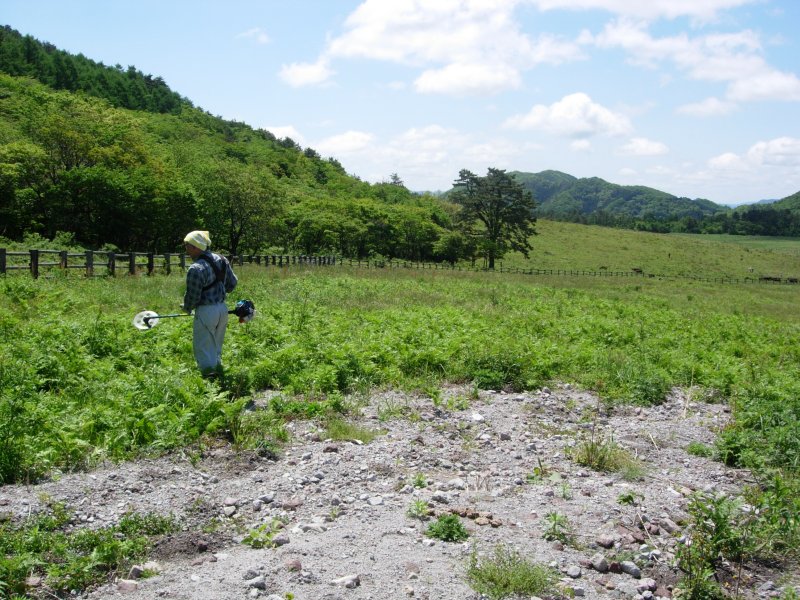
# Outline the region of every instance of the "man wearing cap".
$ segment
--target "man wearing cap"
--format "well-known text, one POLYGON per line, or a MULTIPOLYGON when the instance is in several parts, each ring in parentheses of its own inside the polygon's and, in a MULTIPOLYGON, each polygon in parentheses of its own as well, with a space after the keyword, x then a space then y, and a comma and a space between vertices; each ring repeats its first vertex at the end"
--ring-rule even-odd
POLYGON ((222 377, 222 350, 228 319, 228 311, 225 302, 226 294, 234 290, 238 281, 227 259, 208 250, 211 243, 208 231, 191 231, 184 239, 186 252, 193 260, 186 273, 186 289, 182 307, 188 314, 194 310, 193 335, 193 349, 195 358, 203 377, 212 378, 222 377))

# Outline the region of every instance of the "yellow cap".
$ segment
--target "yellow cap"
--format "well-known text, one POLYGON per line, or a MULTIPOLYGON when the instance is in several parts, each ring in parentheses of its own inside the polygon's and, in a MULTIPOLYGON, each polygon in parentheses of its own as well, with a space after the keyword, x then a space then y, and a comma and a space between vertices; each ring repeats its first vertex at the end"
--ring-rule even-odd
POLYGON ((191 232, 184 237, 184 242, 196 247, 202 250, 206 250, 209 246, 211 242, 208 231, 201 231, 197 230, 191 232))

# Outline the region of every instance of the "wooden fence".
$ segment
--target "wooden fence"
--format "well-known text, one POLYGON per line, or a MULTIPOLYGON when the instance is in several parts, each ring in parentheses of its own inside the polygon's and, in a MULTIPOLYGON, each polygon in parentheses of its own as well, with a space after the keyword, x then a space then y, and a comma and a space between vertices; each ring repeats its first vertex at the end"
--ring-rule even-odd
MULTIPOLYGON (((93 251, 77 252, 46 250, 10 251, 0 247, 0 275, 19 270, 29 271, 33 278, 38 278, 45 271, 57 271, 66 272, 71 269, 82 270, 87 277, 99 275, 114 276, 120 273, 132 275, 142 274, 151 275, 155 273, 170 274, 174 268, 184 272, 187 264, 187 255, 183 253, 166 253, 162 254, 133 252, 123 253, 93 251)), ((338 262, 336 256, 276 255, 238 255, 226 257, 233 265, 254 264, 269 266, 286 267, 293 265, 334 265, 338 262)))
MULTIPOLYGON (((9 251, 0 247, 0 275, 17 270, 29 271, 34 278, 38 278, 43 271, 55 271, 66 272, 71 269, 82 270, 87 278, 98 275, 113 276, 121 273, 131 275, 159 273, 169 275, 174 268, 184 273, 189 257, 183 253, 120 253, 95 251, 75 252, 48 250, 9 251)), ((385 259, 371 260, 346 259, 334 256, 298 255, 238 255, 226 257, 234 265, 252 264, 281 267, 304 265, 324 266, 337 264, 356 268, 433 270, 475 272, 487 272, 486 268, 471 266, 405 261, 385 259)), ((501 266, 494 271, 500 273, 542 276, 652 278, 675 280, 690 280, 702 282, 725 284, 799 284, 800 280, 794 277, 780 277, 768 276, 739 278, 680 275, 669 275, 646 273, 637 267, 629 271, 505 268, 501 266)))
MULTIPOLYGON (((737 278, 723 277, 709 277, 685 275, 668 275, 647 273, 637 267, 629 271, 589 270, 559 269, 527 269, 514 267, 510 268, 501 266, 493 272, 513 274, 547 276, 559 276, 576 277, 580 276, 599 277, 616 277, 673 280, 689 280, 703 282, 725 284, 800 284, 800 279, 793 277, 776 277, 770 276, 737 278)), ((487 272, 488 268, 471 266, 455 265, 448 263, 432 263, 401 261, 384 259, 377 260, 340 259, 340 264, 360 268, 373 268, 438 270, 472 272, 487 272)))

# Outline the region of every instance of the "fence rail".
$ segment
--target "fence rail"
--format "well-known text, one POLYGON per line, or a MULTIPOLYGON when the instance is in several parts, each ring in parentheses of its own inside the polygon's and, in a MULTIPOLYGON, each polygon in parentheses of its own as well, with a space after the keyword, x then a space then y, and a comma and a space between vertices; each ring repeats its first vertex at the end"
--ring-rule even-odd
MULTIPOLYGON (((97 251, 74 252, 36 249, 24 251, 10 251, 0 247, 0 275, 19 270, 29 271, 34 278, 38 278, 43 271, 81 269, 87 277, 100 275, 113 276, 122 273, 133 275, 162 273, 168 275, 175 269, 185 272, 187 264, 187 255, 183 253, 148 253, 136 252, 120 253, 97 251)), ((228 255, 228 260, 235 265, 251 264, 281 267, 309 265, 319 266, 338 265, 358 268, 435 270, 469 272, 486 272, 487 268, 441 263, 416 262, 387 259, 369 260, 347 259, 335 256, 301 255, 228 255)), ((501 266, 494 272, 501 273, 542 276, 568 276, 611 277, 680 280, 725 284, 799 284, 800 279, 793 277, 764 276, 739 278, 680 275, 670 275, 647 273, 637 267, 627 271, 594 270, 505 268, 501 266)))
MULTIPOLYGON (((629 271, 589 270, 561 269, 511 268, 501 266, 493 271, 499 273, 546 276, 567 276, 614 277, 671 280, 688 280, 702 282, 726 284, 800 284, 800 279, 793 277, 780 277, 766 276, 737 278, 725 277, 709 277, 685 275, 671 275, 648 273, 638 268, 634 268, 629 271)), ((448 263, 433 263, 402 261, 384 259, 377 260, 340 259, 340 264, 359 268, 374 268, 438 270, 472 272, 488 272, 487 268, 472 266, 455 265, 448 263)))
MULTIPOLYGON (((136 252, 120 253, 97 251, 74 252, 51 250, 32 249, 25 251, 10 251, 0 247, 0 276, 12 271, 29 271, 33 278, 38 278, 43 271, 81 269, 87 277, 99 275, 116 276, 118 272, 132 275, 161 273, 169 275, 174 268, 185 271, 187 263, 187 255, 183 253, 165 253, 161 254, 136 252)), ((338 259, 334 256, 280 255, 236 255, 227 257, 232 264, 242 265, 246 263, 269 266, 286 267, 293 265, 336 265, 338 259)))

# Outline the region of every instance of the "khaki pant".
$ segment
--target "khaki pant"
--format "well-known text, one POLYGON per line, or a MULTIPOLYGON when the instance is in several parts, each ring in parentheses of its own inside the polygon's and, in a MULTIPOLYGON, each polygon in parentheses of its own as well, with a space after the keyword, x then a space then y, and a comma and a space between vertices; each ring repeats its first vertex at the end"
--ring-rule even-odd
POLYGON ((193 325, 193 351, 199 369, 204 372, 215 369, 222 364, 222 350, 228 319, 227 306, 223 303, 198 306, 195 310, 195 315, 193 325))

